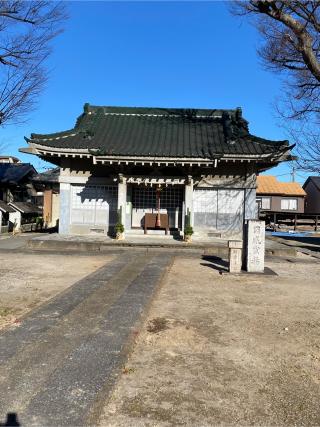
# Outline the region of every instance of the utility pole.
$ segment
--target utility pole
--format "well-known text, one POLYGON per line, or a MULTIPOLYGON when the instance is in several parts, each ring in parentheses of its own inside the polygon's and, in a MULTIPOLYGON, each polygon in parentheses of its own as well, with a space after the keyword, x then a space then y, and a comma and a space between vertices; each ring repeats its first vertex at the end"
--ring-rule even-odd
POLYGON ((294 166, 292 166, 291 179, 292 182, 296 182, 295 181, 296 167, 294 166))

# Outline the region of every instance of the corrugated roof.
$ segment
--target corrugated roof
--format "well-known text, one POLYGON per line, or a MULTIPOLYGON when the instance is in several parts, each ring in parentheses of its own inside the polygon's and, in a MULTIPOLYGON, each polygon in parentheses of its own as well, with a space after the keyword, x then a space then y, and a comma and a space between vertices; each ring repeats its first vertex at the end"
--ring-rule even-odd
POLYGON ((299 183, 294 182, 286 183, 280 182, 273 176, 264 176, 262 175, 257 177, 257 189, 256 191, 257 195, 261 195, 265 194, 272 195, 305 196, 306 194, 302 187, 299 183))
POLYGON ((242 116, 241 109, 229 110, 144 108, 140 107, 95 107, 85 104, 84 112, 78 119, 75 127, 67 131, 50 134, 31 134, 30 142, 43 146, 65 149, 88 149, 98 155, 188 158, 213 158, 225 155, 258 155, 278 153, 288 148, 288 141, 271 141, 251 135, 248 130, 248 123, 242 116))
POLYGON ((14 209, 3 201, 1 199, 0 202, 0 209, 1 211, 6 213, 15 212, 15 209, 14 209))
POLYGON ((14 208, 14 209, 19 211, 23 213, 30 213, 41 214, 42 212, 42 210, 32 203, 30 202, 11 202, 8 204, 14 208))

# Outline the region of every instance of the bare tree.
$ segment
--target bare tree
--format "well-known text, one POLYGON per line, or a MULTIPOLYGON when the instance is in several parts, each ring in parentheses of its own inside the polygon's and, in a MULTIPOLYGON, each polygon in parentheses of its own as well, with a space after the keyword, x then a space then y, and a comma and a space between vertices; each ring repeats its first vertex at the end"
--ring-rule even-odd
POLYGON ((320 123, 320 1, 298 1, 284 0, 280 1, 260 0, 252 0, 248 1, 235 1, 232 6, 232 12, 238 15, 250 16, 262 36, 263 43, 258 52, 266 68, 275 71, 283 76, 283 95, 277 106, 278 112, 295 141, 299 143, 298 150, 301 158, 299 166, 304 169, 320 173, 320 132, 318 131, 320 123))
POLYGON ((61 23, 66 18, 65 8, 62 3, 47 1, 26 1, 16 0, 14 1, 0 1, 0 124, 16 123, 23 120, 33 108, 42 89, 47 79, 47 74, 44 63, 51 51, 51 40, 61 32, 61 23))
POLYGON ((316 174, 320 174, 320 134, 318 122, 305 118, 294 121, 282 119, 282 125, 286 130, 290 138, 290 140, 296 144, 298 157, 297 161, 295 162, 298 169, 316 174))

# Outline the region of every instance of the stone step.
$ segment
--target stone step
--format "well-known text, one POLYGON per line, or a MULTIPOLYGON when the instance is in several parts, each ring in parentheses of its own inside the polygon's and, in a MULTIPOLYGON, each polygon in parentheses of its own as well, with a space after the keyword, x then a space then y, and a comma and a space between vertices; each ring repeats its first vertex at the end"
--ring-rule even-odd
MULTIPOLYGON (((147 231, 147 235, 158 236, 166 236, 165 231, 164 229, 156 230, 158 229, 148 229, 147 231)), ((132 236, 140 235, 144 235, 144 230, 142 229, 126 229, 125 232, 126 235, 134 235, 132 236)), ((173 236, 180 235, 184 234, 179 230, 170 230, 168 236, 173 236)))
POLYGON ((152 230, 148 229, 146 235, 144 234, 144 230, 134 229, 130 229, 132 230, 126 230, 125 232, 125 236, 131 238, 136 238, 134 237, 141 238, 145 237, 144 238, 150 237, 154 238, 169 239, 173 240, 173 239, 178 237, 182 237, 183 235, 184 234, 179 231, 171 231, 166 236, 165 231, 166 230, 152 230))
POLYGON ((196 231, 195 233, 194 231, 193 237, 200 238, 221 238, 222 236, 222 234, 220 232, 216 231, 196 231))

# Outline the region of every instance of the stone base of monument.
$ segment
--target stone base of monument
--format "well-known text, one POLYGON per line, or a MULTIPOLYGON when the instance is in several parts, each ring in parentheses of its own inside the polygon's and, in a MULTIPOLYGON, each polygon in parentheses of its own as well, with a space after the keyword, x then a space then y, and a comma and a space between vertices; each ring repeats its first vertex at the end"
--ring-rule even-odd
POLYGON ((229 242, 228 240, 229 256, 229 272, 232 273, 239 273, 241 272, 242 264, 242 250, 243 244, 241 240, 230 240, 229 242))
POLYGON ((254 273, 263 273, 265 268, 264 266, 265 250, 265 222, 258 220, 248 220, 246 227, 245 243, 245 267, 247 272, 254 273))

